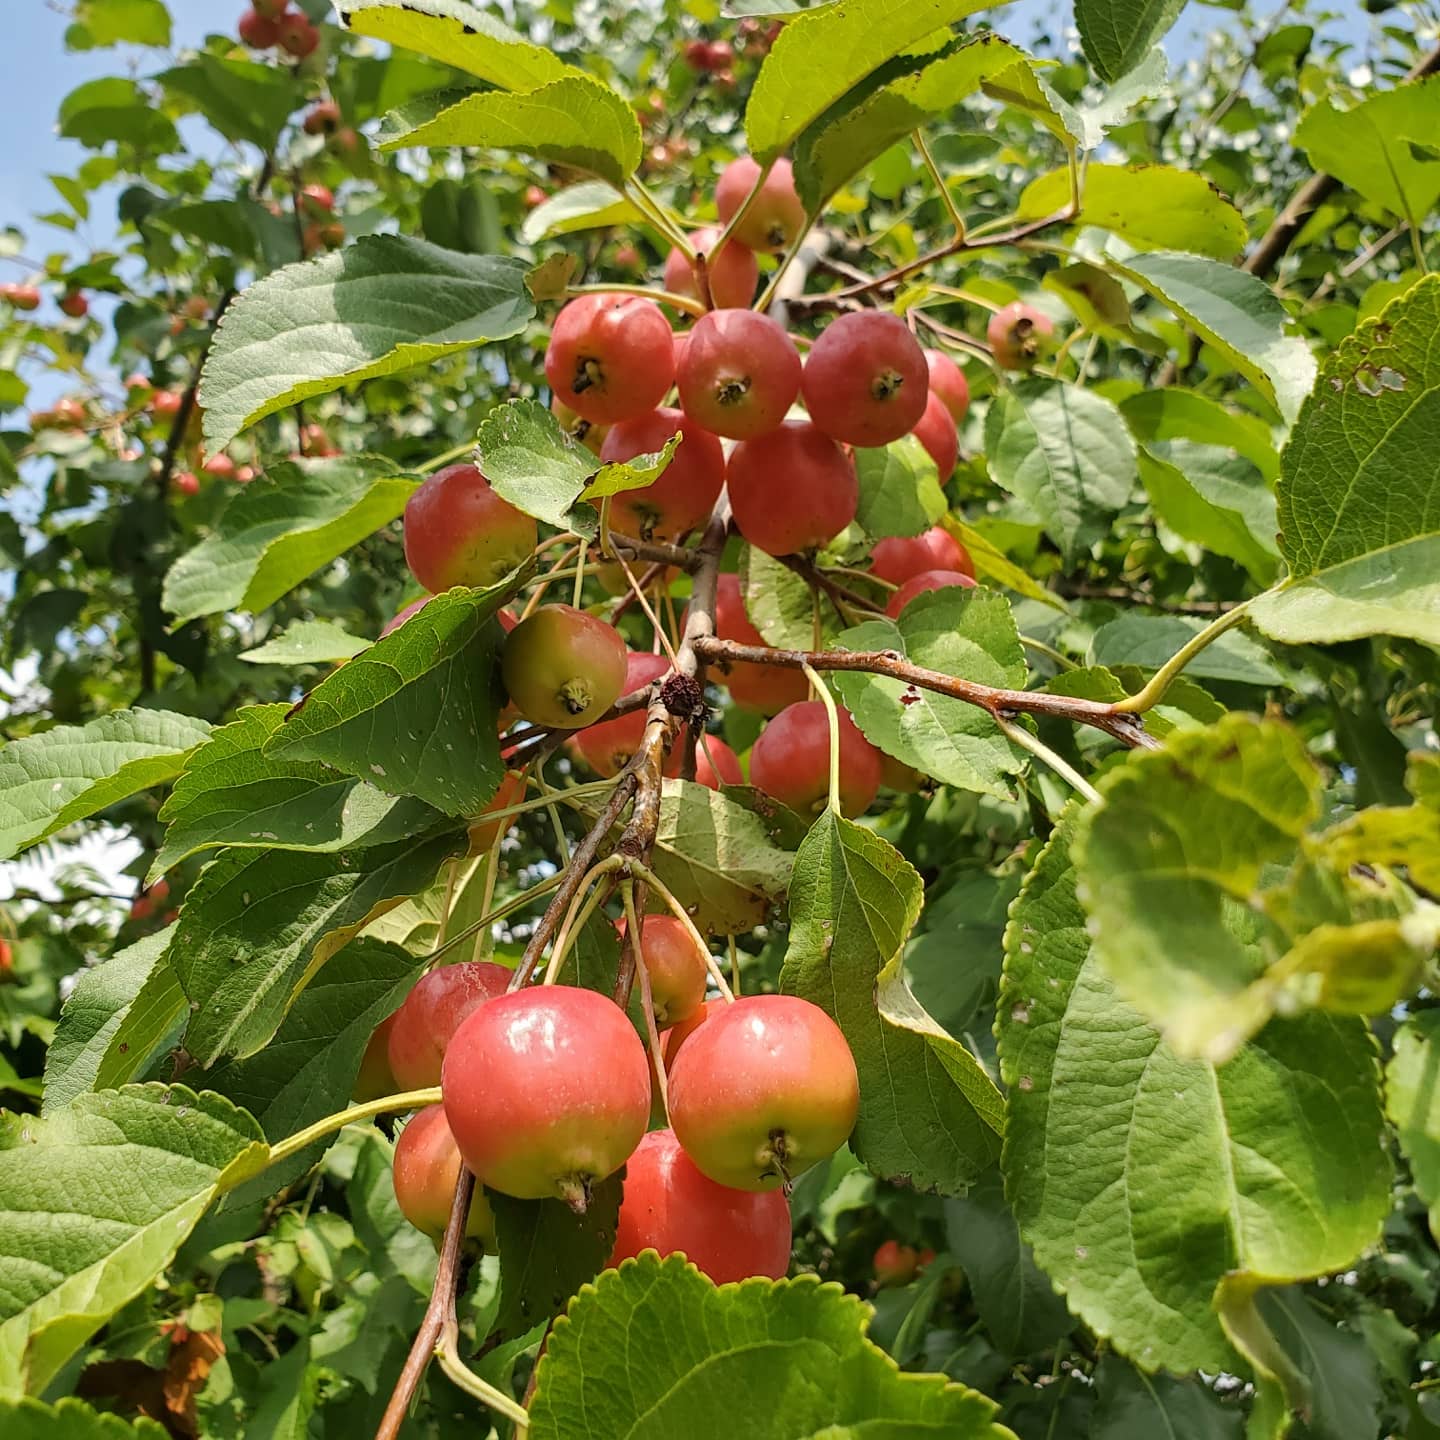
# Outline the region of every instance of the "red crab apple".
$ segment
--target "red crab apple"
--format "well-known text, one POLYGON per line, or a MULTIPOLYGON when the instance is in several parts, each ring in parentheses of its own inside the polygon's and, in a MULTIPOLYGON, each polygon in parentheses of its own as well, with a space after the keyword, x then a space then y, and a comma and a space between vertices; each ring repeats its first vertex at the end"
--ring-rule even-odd
POLYGON ((192 471, 187 470, 178 472, 174 475, 173 483, 176 490, 188 496, 193 496, 199 493, 200 487, 199 477, 192 471))
POLYGON ((675 377, 671 330, 658 306, 646 298, 620 294, 589 294, 569 301, 556 316, 544 362, 546 377, 556 397, 576 413, 600 425, 638 417, 660 406, 675 377))
MULTIPOLYGON (((706 957, 685 925, 675 916, 649 915, 641 919, 641 956, 650 982, 654 1015, 658 1026, 664 1027, 690 1019, 703 1006, 708 974, 706 957)), ((617 925, 622 941, 626 938, 626 921, 622 918, 617 925)))
POLYGON ((278 45, 294 58, 305 59, 317 48, 320 38, 319 31, 305 15, 297 11, 287 11, 276 21, 278 45))
POLYGON ((682 407, 687 415, 716 435, 742 440, 764 434, 780 424, 799 393, 803 365, 793 342, 776 320, 752 310, 715 310, 701 317, 690 332, 676 380, 682 407))
POLYGON ((936 465, 939 482, 943 485, 953 473, 959 454, 959 440, 955 422, 941 398, 933 393, 928 397, 921 419, 910 433, 919 441, 936 465))
POLYGON ((168 390, 155 390, 150 396, 148 404, 151 414, 158 418, 170 418, 178 414, 182 404, 182 397, 178 392, 168 390))
POLYGON ((974 576, 973 562, 964 547, 941 526, 936 526, 916 536, 906 537, 888 537, 876 543, 871 552, 871 571, 877 578, 898 586, 914 576, 929 570, 959 571, 974 576))
POLYGON ((624 641, 612 625, 565 604, 544 605, 519 624, 508 636, 502 658, 502 676, 511 700, 525 718, 540 725, 569 730, 582 728, 605 713, 619 696, 626 682, 627 654, 624 641))
POLYGON ((334 194, 330 187, 317 183, 304 186, 299 195, 299 205, 303 214, 313 219, 328 217, 334 211, 335 199, 334 194))
POLYGON ((1040 358, 1053 334, 1053 323, 1047 315, 1022 302, 1015 302, 992 315, 987 326, 987 335, 996 363, 1007 370, 1027 370, 1040 358))
POLYGON ((407 502, 404 517, 405 559, 419 583, 434 593, 459 585, 489 586, 527 560, 537 541, 537 522, 498 495, 475 465, 462 463, 446 467, 428 478, 407 502))
POLYGON ((873 1263, 877 1281, 880 1286, 903 1286, 913 1279, 919 1267, 919 1255, 915 1247, 901 1244, 893 1238, 882 1243, 875 1252, 873 1263))
POLYGON ((15 310, 29 312, 39 308, 42 298, 40 290, 35 286, 22 283, 8 282, 0 286, 0 298, 8 302, 15 310))
MULTIPOLYGON (((802 671, 754 662, 735 662, 726 669, 718 666, 714 677, 726 686, 736 704, 770 716, 809 697, 809 685, 802 671)), ((744 606, 739 577, 731 572, 718 575, 715 627, 718 638, 749 646, 766 647, 766 642, 749 618, 744 606)))
POLYGON ((788 1201, 781 1191, 754 1193, 719 1185, 698 1171, 670 1129, 648 1132, 627 1163, 615 1244, 609 1263, 613 1266, 650 1248, 663 1256, 681 1252, 717 1285, 756 1276, 782 1280, 788 1271, 791 1247, 791 1221, 788 1201))
MULTIPOLYGON (((703 227, 692 234, 690 241, 697 254, 707 256, 707 277, 711 301, 715 308, 736 308, 749 306, 755 295, 759 274, 759 267, 753 251, 732 238, 711 262, 707 255, 721 233, 719 227, 703 227)), ((667 292, 699 299, 699 286, 696 268, 678 248, 670 251, 665 263, 663 284, 667 292)))
POLYGON ((393 1017, 388 1042, 388 1055, 391 1072, 402 1090, 418 1089, 439 1084, 443 1057, 458 1027, 474 1011, 505 992, 512 975, 505 967, 486 962, 464 962, 432 969, 417 981, 393 1017))
MULTIPOLYGON (((827 712, 821 701, 807 701, 787 707, 772 719, 751 748, 750 775, 752 784, 803 816, 818 813, 828 798, 830 739, 827 712)), ((849 817, 862 814, 875 799, 881 780, 881 753, 864 737, 843 708, 838 711, 840 751, 839 799, 842 812, 849 817)))
MULTIPOLYGON (((640 746, 647 720, 646 707, 641 706, 623 715, 588 727, 576 733, 573 742, 574 749, 591 769, 603 778, 611 778, 618 774, 640 746)), ((626 672, 622 697, 648 687, 671 669, 670 662, 665 656, 644 652, 630 652, 626 658, 626 672)))
POLYGON ((519 990, 481 1006, 456 1031, 446 1055, 441 1080, 446 1116, 464 1161, 484 1185, 520 1199, 563 1198, 577 1211, 586 1208, 591 1186, 624 1165, 645 1132, 650 1112, 649 1067, 645 1049, 627 1017, 609 998, 591 990, 553 985, 519 990))
POLYGON ((939 350, 931 348, 924 351, 929 377, 930 393, 939 397, 949 411, 957 426, 963 421, 969 405, 969 388, 963 372, 953 359, 939 350))
POLYGON ((728 470, 728 489, 736 525, 748 542, 771 555, 785 555, 825 545, 855 518, 860 494, 853 462, 840 445, 808 420, 788 420, 768 433, 740 442, 731 454, 728 470))
POLYGON ((725 482, 726 462, 720 440, 678 409, 662 408, 612 426, 600 449, 600 459, 606 463, 629 460, 643 454, 658 452, 677 431, 682 438, 668 467, 651 486, 617 494, 611 501, 612 524, 618 529, 647 539, 654 535, 678 538, 692 530, 708 517, 725 482))
MULTIPOLYGON (((696 747, 696 764, 694 781, 712 790, 719 790, 722 785, 736 785, 745 783, 738 759, 732 749, 720 737, 706 734, 696 747)), ((673 779, 680 778, 683 764, 685 740, 683 729, 675 744, 664 768, 665 776, 673 779)))
POLYGON ((279 27, 275 19, 261 13, 255 7, 242 12, 237 25, 237 32, 243 43, 254 49, 269 49, 279 42, 279 27))
POLYGON ((716 1183, 750 1191, 779 1190, 846 1142, 858 1114, 859 1090, 856 1066, 843 1034, 824 1010, 796 996, 765 995, 741 998, 708 1018, 677 1053, 669 1076, 669 1112, 676 1137, 698 1169, 716 1183))
POLYGON ((306 114, 302 123, 303 132, 312 135, 331 135, 339 126, 342 118, 340 108, 334 100, 328 99, 315 103, 306 114))
MULTIPOLYGON (((736 238, 751 249, 777 252, 786 249, 797 237, 805 223, 805 212, 794 183, 791 161, 782 158, 776 161, 734 233, 736 238)), ((743 156, 728 164, 718 179, 715 195, 717 210, 722 223, 728 224, 747 199, 761 174, 761 168, 752 157, 743 156)))
POLYGON ((89 306, 87 298, 82 293, 71 291, 63 295, 58 304, 62 312, 72 318, 83 318, 88 314, 89 306))
MULTIPOLYGON (((461 1157, 441 1105, 431 1105, 417 1112, 404 1128, 396 1142, 392 1170, 396 1199, 401 1211, 411 1224, 438 1242, 445 1232, 461 1168, 461 1157)), ((480 1240, 486 1249, 493 1250, 496 1243, 495 1220, 483 1191, 477 1186, 472 1195, 465 1233, 468 1238, 480 1240)))
POLYGON ((911 577, 891 595, 886 608, 887 617, 897 618, 909 603, 919 595, 926 592, 954 586, 973 588, 976 583, 973 577, 962 572, 936 569, 922 572, 911 577))
POLYGON ((856 446, 880 447, 907 434, 920 422, 925 410, 929 381, 924 352, 901 318, 893 313, 873 310, 843 314, 831 322, 816 340, 806 360, 800 393, 814 423, 833 438, 856 446))

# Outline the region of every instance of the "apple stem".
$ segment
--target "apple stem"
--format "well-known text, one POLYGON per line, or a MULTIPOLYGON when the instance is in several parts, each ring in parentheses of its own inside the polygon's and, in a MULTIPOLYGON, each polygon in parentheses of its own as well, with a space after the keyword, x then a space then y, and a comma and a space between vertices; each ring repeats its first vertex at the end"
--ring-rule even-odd
POLYGON ((807 663, 802 667, 815 693, 826 709, 829 732, 829 790, 827 804, 830 811, 837 817, 841 814, 840 799, 840 738, 838 713, 832 696, 817 672, 807 663))
POLYGON ((654 890, 685 928, 705 959, 710 976, 727 1002, 733 1002, 735 996, 722 970, 710 952, 709 946, 684 907, 653 870, 641 861, 631 858, 626 861, 626 869, 632 877, 654 890))
POLYGON ((584 1215, 588 1209, 591 1193, 591 1178, 584 1175, 574 1175, 564 1177, 557 1181, 557 1194, 576 1215, 584 1215))

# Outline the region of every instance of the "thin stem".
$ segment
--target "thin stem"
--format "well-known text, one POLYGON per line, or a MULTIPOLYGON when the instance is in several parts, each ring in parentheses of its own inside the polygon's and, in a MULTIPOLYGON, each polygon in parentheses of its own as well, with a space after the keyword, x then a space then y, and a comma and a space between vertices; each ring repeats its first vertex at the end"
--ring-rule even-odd
POLYGON ((445 933, 452 911, 460 859, 458 855, 447 865, 445 888, 440 921, 436 939, 443 943, 445 939, 445 933))
POLYGON ((704 307, 698 300, 656 288, 627 283, 607 282, 594 284, 573 285, 566 288, 565 295, 567 299, 582 295, 613 293, 633 295, 647 298, 696 317, 703 316, 706 312, 704 307))
POLYGON ((583 590, 586 571, 586 562, 588 546, 581 545, 578 552, 572 594, 572 607, 579 610, 582 606, 583 590))
MULTIPOLYGON (((481 907, 482 915, 488 914, 493 901, 498 874, 502 837, 498 836, 486 857, 481 907)), ((478 962, 488 960, 493 952, 493 925, 488 925, 478 930, 472 960, 478 962)))
POLYGON ((739 952, 737 939, 733 933, 727 937, 730 966, 730 977, 733 990, 737 997, 741 992, 741 981, 739 952))
POLYGON ((773 302, 784 275, 801 251, 818 216, 814 214, 807 214, 794 239, 781 258, 775 271, 760 298, 752 307, 756 312, 765 313, 773 302))
MULTIPOLYGON (((442 1102, 440 1087, 429 1087, 395 1094, 359 1104, 329 1115, 271 1147, 266 1162, 267 1167, 280 1163, 301 1152, 314 1142, 351 1124, 394 1111, 418 1109, 442 1102)), ((222 1191, 231 1187, 222 1185, 222 1191)))
POLYGON ((838 818, 841 813, 839 792, 840 782, 840 737, 838 713, 832 696, 816 671, 807 663, 802 666, 813 692, 825 706, 829 731, 829 790, 827 804, 831 812, 838 818))
POLYGON ((675 224, 660 203, 650 193, 636 175, 632 176, 625 184, 624 193, 651 223, 693 264, 695 251, 684 231, 675 224))
POLYGON ((635 883, 627 879, 622 886, 622 898, 626 916, 627 944, 631 951, 635 973, 640 985, 647 1039, 652 1061, 652 1068, 661 1097, 662 1110, 668 1120, 668 1090, 664 1060, 654 1013, 653 993, 649 974, 643 958, 643 944, 642 917, 638 917, 635 901, 635 883))
POLYGON ((735 997, 721 969, 710 952, 708 944, 680 902, 649 866, 634 858, 629 858, 626 867, 632 876, 642 881, 657 894, 686 929, 692 939, 705 958, 709 973, 724 998, 731 1002, 735 997))
POLYGON ((429 474, 456 460, 473 452, 475 448, 475 441, 469 440, 458 445, 429 460, 425 464, 415 467, 413 473, 418 474, 429 474))
POLYGON ((617 551, 614 555, 615 561, 620 565, 631 593, 652 625, 653 630, 672 665, 676 662, 676 654, 660 620, 645 593, 643 585, 639 581, 622 555, 617 551))
POLYGON ((1053 647, 1031 636, 1020 634, 1018 638, 1023 646, 1047 657, 1064 670, 1072 670, 1080 668, 1077 663, 1053 647))
POLYGON ((549 962, 542 983, 548 985, 554 983, 570 946, 572 937, 580 933, 599 904, 603 903, 605 894, 599 882, 607 875, 620 868, 622 864, 620 857, 612 855, 591 868, 573 897, 557 934, 549 962))
POLYGON ((435 1348, 434 1356, 441 1369, 457 1387, 508 1419, 521 1431, 528 1429, 529 1420, 528 1413, 519 1403, 493 1386, 463 1364, 448 1343, 442 1340, 435 1348))
POLYGON ((1023 727, 1002 718, 997 718, 997 726, 1012 743, 1030 753, 1042 761, 1070 784, 1072 788, 1091 802, 1097 802, 1100 797, 1094 787, 1059 755, 1023 727))
POLYGON ((569 838, 554 802, 555 792, 544 779, 543 772, 544 758, 536 762, 533 773, 533 778, 545 801, 545 808, 550 820, 557 848, 557 860, 562 866, 567 862, 569 854, 569 838))
POLYGON ((557 873, 496 907, 421 958, 423 963, 428 963, 438 958, 447 951, 514 912, 525 908, 541 896, 560 887, 564 874, 557 873))
POLYGON ((1142 713, 1160 702, 1174 679, 1181 673, 1194 657, 1226 631, 1232 628, 1245 618, 1248 601, 1221 615, 1200 631, 1154 674, 1141 690, 1115 703, 1114 708, 1117 713, 1142 713))
POLYGON ((912 134, 912 138, 923 161, 940 195, 956 231, 957 237, 963 239, 966 232, 965 222, 959 211, 921 130, 917 129, 912 134))

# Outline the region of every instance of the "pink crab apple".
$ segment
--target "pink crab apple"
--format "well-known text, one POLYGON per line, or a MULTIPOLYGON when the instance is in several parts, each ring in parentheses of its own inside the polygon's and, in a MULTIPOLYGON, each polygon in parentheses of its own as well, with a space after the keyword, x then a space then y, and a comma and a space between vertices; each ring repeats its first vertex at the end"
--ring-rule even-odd
POLYGON ((305 133, 311 135, 331 135, 337 130, 341 122, 342 116, 339 106, 334 100, 326 99, 315 103, 306 114, 301 125, 305 133))
POLYGON ((652 536, 679 538, 700 525, 709 515, 725 482, 726 462, 720 440, 680 410, 662 407, 645 415, 615 424, 601 445, 600 458, 607 463, 633 459, 636 455, 658 452, 676 432, 683 437, 668 467, 651 486, 617 494, 610 503, 613 528, 648 539, 652 536))
MULTIPOLYGON (((772 715, 792 704, 806 700, 809 693, 808 683, 802 671, 753 662, 735 662, 727 668, 717 667, 712 676, 727 687, 735 703, 765 715, 772 715)), ((715 627, 718 638, 749 646, 766 647, 766 642, 746 612, 738 576, 729 572, 718 575, 715 627)))
MULTIPOLYGON (((752 250, 777 252, 785 250, 799 235, 805 223, 805 210, 795 187, 791 162, 783 158, 776 161, 734 233, 736 238, 752 250)), ((728 224, 749 196, 761 174, 761 167, 752 157, 742 156, 728 164, 718 179, 715 196, 717 210, 722 224, 728 224)))
POLYGON ((873 1265, 878 1286, 906 1286, 915 1276, 919 1267, 919 1252, 912 1246, 891 1239, 882 1243, 877 1249, 873 1258, 873 1265))
POLYGON ((950 587, 974 588, 976 580, 965 572, 935 569, 922 572, 909 578, 890 596, 885 613, 891 618, 898 618, 907 605, 919 595, 934 590, 950 587))
POLYGON ((716 1184, 697 1169, 670 1129, 647 1133, 628 1162, 611 1266, 651 1248, 663 1256, 679 1252, 717 1285, 757 1276, 780 1280, 788 1273, 791 1247, 791 1219, 788 1201, 780 1190, 757 1193, 716 1184))
POLYGON ((949 411, 939 396, 932 393, 928 396, 923 414, 911 433, 919 441, 936 466, 939 482, 943 485, 953 473, 959 454, 959 440, 956 425, 949 411))
POLYGON ((279 42, 279 27, 276 20, 262 13, 255 7, 242 12, 237 25, 237 32, 242 42, 253 49, 268 49, 273 47, 279 42))
POLYGON ((30 312, 39 308, 42 298, 40 290, 34 285, 15 282, 0 283, 0 298, 6 301, 17 311, 30 312))
POLYGON ((660 406, 675 377, 671 330, 657 304, 645 298, 620 294, 588 294, 569 301, 556 316, 544 362, 547 380, 556 397, 582 417, 600 425, 638 417, 660 406))
POLYGON ((456 585, 491 586, 527 559, 537 543, 537 522, 498 495, 475 465, 462 463, 445 467, 427 479, 406 503, 404 518, 405 558, 418 583, 435 594, 456 585))
POLYGON ((525 718, 537 724, 568 730, 582 728, 603 715, 620 695, 626 681, 627 651, 619 632, 606 622, 568 605, 556 604, 541 606, 508 635, 502 658, 502 676, 511 700, 525 718))
POLYGON ((287 11, 276 21, 278 45, 295 59, 304 59, 314 52, 320 41, 319 31, 305 15, 297 11, 287 11))
MULTIPOLYGON (((438 1243, 446 1229, 462 1162, 442 1105, 431 1105, 417 1112, 405 1127, 396 1141, 392 1169, 396 1200, 403 1215, 413 1225, 438 1243)), ((495 1218, 481 1188, 474 1188, 464 1235, 482 1243, 485 1249, 493 1251, 496 1243, 495 1218)))
MULTIPOLYGON (((759 267, 754 252, 732 238, 712 263, 707 256, 721 233, 718 227, 704 227, 691 234, 690 241, 697 254, 707 257, 707 278, 712 305, 716 308, 741 308, 749 306, 755 295, 759 276, 759 267)), ((663 282, 666 291, 696 299, 700 298, 697 269, 679 248, 670 250, 665 263, 663 282)))
MULTIPOLYGON (((662 1028, 690 1019, 703 1006, 708 976, 707 959, 688 929, 679 919, 669 915, 647 915, 641 921, 641 956, 651 987, 653 1012, 657 1025, 662 1028)), ((626 938, 626 921, 622 918, 616 925, 623 943, 626 938)))
POLYGON ((718 1184, 755 1192, 784 1189, 799 1175, 834 1152, 849 1136, 858 1114, 859 1088, 856 1066, 843 1033, 825 1011, 798 996, 763 995, 741 998, 708 1017, 677 1054, 669 1075, 669 1110, 672 1127, 681 1146, 700 1171, 718 1184))
POLYGON ((728 488, 736 525, 748 542, 771 555, 786 555, 822 546, 839 534, 855 517, 860 496, 854 464, 839 444, 808 420, 789 420, 767 433, 741 442, 731 454, 728 470, 728 488))
MULTIPOLYGON (((640 746, 647 721, 647 709, 642 706, 621 716, 589 726, 576 734, 572 743, 575 750, 590 768, 603 778, 611 778, 618 774, 640 746)), ((649 686, 670 670, 670 662, 665 656, 646 652, 630 652, 626 658, 626 674, 622 696, 627 696, 649 686)))
POLYGON ((944 352, 929 347, 924 351, 929 377, 929 388, 932 395, 940 397, 957 426, 963 421, 969 406, 969 388, 963 372, 955 361, 944 352))
POLYGON ((779 426, 799 393, 803 366, 793 341, 773 318, 750 310, 718 310, 702 315, 690 332, 676 380, 682 407, 689 416, 714 434, 739 440, 758 436, 779 426))
POLYGON ((966 549, 943 526, 936 526, 916 536, 906 537, 888 537, 876 543, 871 552, 871 572, 878 578, 896 586, 925 571, 932 570, 959 571, 974 577, 974 565, 966 549))
POLYGON ((1022 302, 1015 302, 992 315, 987 326, 987 335, 996 363, 1006 370, 1029 370, 1043 354, 1053 334, 1053 321, 1042 312, 1022 302))
POLYGON ((553 985, 518 990, 479 1007, 457 1030, 446 1053, 441 1082, 446 1116, 465 1164, 485 1186, 522 1199, 562 1198, 579 1212, 585 1210, 592 1186, 624 1165, 645 1132, 650 1112, 650 1076, 646 1051, 629 1019, 609 998, 592 990, 553 985))
POLYGON ((402 1090, 419 1089, 439 1084, 444 1054, 460 1024, 474 1011, 505 992, 512 974, 507 968, 488 962, 464 962, 432 969, 416 982, 392 1019, 387 1051, 391 1072, 402 1090))
MULTIPOLYGON (((770 721, 753 746, 750 757, 751 783, 803 816, 818 813, 828 799, 830 738, 827 713, 822 701, 807 701, 789 706, 770 721)), ((881 756, 841 707, 838 713, 840 753, 839 800, 842 813, 852 817, 863 813, 875 799, 881 780, 881 756)))
MULTIPOLYGON (((722 785, 736 785, 745 783, 739 761, 732 749, 717 736, 706 735, 701 743, 697 743, 694 781, 712 790, 719 790, 722 785)), ((683 728, 664 767, 664 776, 674 779, 680 778, 683 764, 685 740, 683 728)))
POLYGON ((800 393, 814 423, 833 438, 856 446, 881 447, 911 431, 922 419, 928 395, 929 374, 923 351, 901 318, 889 312, 873 310, 844 314, 832 321, 816 340, 806 360, 800 393))

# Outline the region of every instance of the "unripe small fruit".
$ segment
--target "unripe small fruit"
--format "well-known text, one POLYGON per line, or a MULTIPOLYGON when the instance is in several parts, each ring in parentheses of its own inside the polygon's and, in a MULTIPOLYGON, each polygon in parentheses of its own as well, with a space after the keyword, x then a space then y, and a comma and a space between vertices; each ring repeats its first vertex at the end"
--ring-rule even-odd
MULTIPOLYGON (((822 701, 808 701, 789 706, 773 718, 758 738, 750 753, 751 783, 803 816, 818 813, 828 799, 830 738, 827 712, 822 701)), ((852 817, 863 813, 875 799, 881 780, 880 755, 841 707, 838 711, 840 752, 839 801, 842 813, 852 817)))
POLYGON ((583 417, 603 425, 635 418, 659 406, 675 377, 671 330, 657 304, 638 296, 593 293, 569 301, 557 314, 544 360, 546 377, 556 397, 583 417))
POLYGON ((278 45, 294 58, 303 59, 313 53, 319 44, 320 36, 318 30, 305 15, 297 11, 288 11, 276 22, 278 45))
POLYGON ((626 680, 627 654, 624 641, 614 627, 569 605, 555 604, 541 607, 517 626, 507 639, 502 659, 502 675, 510 698, 524 717, 537 724, 568 730, 581 728, 603 715, 620 695, 626 680))
POLYGON ((623 1165, 643 1137, 650 1114, 649 1066, 645 1049, 626 1015, 603 994, 574 987, 553 985, 520 990, 495 999, 474 1012, 456 1031, 446 1055, 441 1080, 446 1116, 464 1161, 484 1185, 521 1199, 561 1198, 583 1212, 592 1185, 623 1165))
POLYGON ((875 1252, 873 1263, 877 1282, 881 1287, 906 1285, 914 1278, 919 1266, 919 1256, 915 1247, 901 1244, 893 1238, 882 1243, 875 1252))
POLYGON ((1047 315, 1022 302, 1015 302, 992 315, 987 326, 987 335, 996 363, 1006 370, 1029 370, 1044 353, 1053 334, 1053 323, 1047 315))
POLYGON ((242 42, 253 49, 270 49, 278 43, 280 31, 277 21, 261 14, 254 8, 242 12, 237 25, 237 32, 242 42))
POLYGON ((651 1248, 663 1256, 680 1252, 718 1286, 756 1276, 782 1280, 788 1272, 791 1246, 791 1221, 788 1201, 782 1192, 753 1193, 722 1186, 704 1176, 687 1156, 671 1129, 648 1132, 627 1163, 615 1244, 609 1263, 612 1267, 651 1248))
MULTIPOLYGON (((460 1154, 441 1105, 431 1105, 414 1114, 396 1141, 392 1172, 396 1200, 403 1215, 413 1225, 439 1243, 446 1229, 462 1165, 460 1154)), ((474 1187, 465 1232, 467 1238, 480 1240, 486 1250, 493 1250, 496 1243, 495 1219, 482 1188, 474 1187)))
POLYGON ((338 127, 341 120, 341 110, 334 100, 327 99, 316 103, 305 115, 302 125, 304 132, 311 135, 331 135, 338 127))
MULTIPOLYGON (((707 735, 696 746, 696 762, 694 782, 717 791, 724 785, 744 784, 744 780, 739 761, 732 749, 717 736, 707 735)), ((685 732, 682 728, 664 769, 665 777, 675 779, 680 778, 684 760, 685 732)))
POLYGON ((860 493, 854 465, 840 446, 811 422, 791 419, 765 434, 741 442, 732 452, 728 468, 728 488, 736 525, 748 542, 775 557, 823 546, 854 520, 860 493))
POLYGON ((871 572, 880 579, 897 586, 917 575, 930 570, 959 571, 974 577, 974 565, 966 549, 942 526, 936 526, 916 536, 906 537, 888 537, 876 543, 871 553, 871 572))
POLYGON ((793 342, 774 319, 750 310, 719 310, 701 317, 691 331, 676 379, 683 410, 712 433, 735 439, 754 438, 778 427, 799 393, 803 365, 793 342))
MULTIPOLYGON (((753 662, 737 662, 725 667, 715 667, 712 677, 727 687, 736 704, 766 715, 774 714, 792 704, 804 701, 809 693, 808 683, 802 671, 753 662)), ((739 577, 731 572, 718 575, 715 627, 718 638, 750 646, 766 647, 766 642, 745 611, 739 577)))
POLYGON ((813 422, 833 438, 857 446, 880 447, 910 432, 922 419, 928 394, 928 370, 923 351, 901 318, 892 313, 872 310, 845 314, 832 321, 817 339, 806 360, 801 392, 813 422))
POLYGON ((357 1104, 398 1093, 399 1087, 390 1068, 388 1054, 388 1040, 395 1018, 393 1013, 375 1027, 367 1043, 352 1090, 352 1098, 357 1104))
MULTIPOLYGON (((690 240, 697 254, 706 258, 707 280, 713 308, 747 308, 754 298, 759 276, 759 267, 754 253, 734 239, 728 241, 712 264, 709 259, 709 251, 721 234, 718 227, 705 227, 691 234, 690 240)), ((677 247, 670 251, 665 263, 663 284, 666 292, 700 299, 697 269, 677 247)))
MULTIPOLYGON (((572 743, 575 750, 590 768, 603 778, 611 778, 618 774, 639 747, 647 723, 647 709, 642 706, 626 714, 591 726, 577 732, 572 743)), ((630 652, 627 656, 623 696, 649 686, 672 668, 666 656, 645 652, 630 652)))
POLYGON ((419 978, 393 1017, 388 1043, 389 1068, 401 1090, 419 1089, 439 1084, 444 1054, 460 1024, 479 1007, 505 993, 512 974, 507 968, 489 962, 465 962, 435 968, 419 978))
POLYGON ((88 314, 89 308, 88 302, 85 296, 78 292, 72 291, 66 293, 59 301, 59 307, 63 313, 72 318, 83 318, 88 314))
POLYGON ((928 398, 921 419, 911 432, 924 448, 936 465, 939 482, 944 485, 953 472, 959 455, 959 442, 957 429, 951 414, 939 396, 932 394, 928 398))
POLYGON ((953 359, 937 349, 928 348, 924 351, 929 377, 930 393, 939 397, 949 411, 957 426, 962 422, 967 412, 970 398, 968 385, 963 372, 953 359))
POLYGON ((976 583, 974 578, 962 572, 936 569, 922 572, 911 577, 891 595, 886 608, 886 614, 892 618, 898 618, 906 606, 920 594, 934 590, 952 587, 973 588, 976 583))
POLYGON ((674 1060, 669 1079, 669 1114, 676 1137, 698 1169, 716 1183, 750 1191, 779 1190, 844 1143, 854 1126, 859 1104, 858 1074, 849 1047, 835 1022, 820 1008, 796 996, 766 995, 741 998, 707 1019, 688 1039, 674 1060))
POLYGON ((720 440, 678 409, 662 408, 612 426, 601 447, 600 458, 607 463, 628 461, 641 454, 658 452, 677 431, 683 437, 668 467, 650 487, 619 493, 610 500, 613 528, 647 539, 656 536, 678 539, 701 524, 710 514, 724 484, 726 472, 725 456, 720 440))
POLYGON ((616 267, 622 270, 637 270, 642 268, 643 260, 639 251, 632 245, 627 244, 617 247, 614 252, 613 261, 616 267))
MULTIPOLYGON (((706 958, 687 928, 679 919, 668 915, 648 915, 641 918, 641 955, 651 987, 653 1012, 657 1025, 661 1028, 688 1020, 702 1008, 709 973, 706 958)), ((622 942, 626 941, 626 923, 623 918, 617 923, 622 942)))
MULTIPOLYGON (((786 249, 799 234, 805 223, 805 211, 795 187, 791 162, 784 158, 777 160, 735 232, 736 238, 753 250, 778 252, 786 249)), ((742 206, 760 176, 761 168, 752 157, 742 156, 725 167, 718 180, 715 197, 720 221, 727 224, 742 206)))
POLYGON ((406 562, 420 584, 434 594, 458 585, 491 586, 528 559, 537 541, 537 523, 497 494, 475 465, 462 463, 443 468, 428 478, 407 502, 403 521, 406 562))

